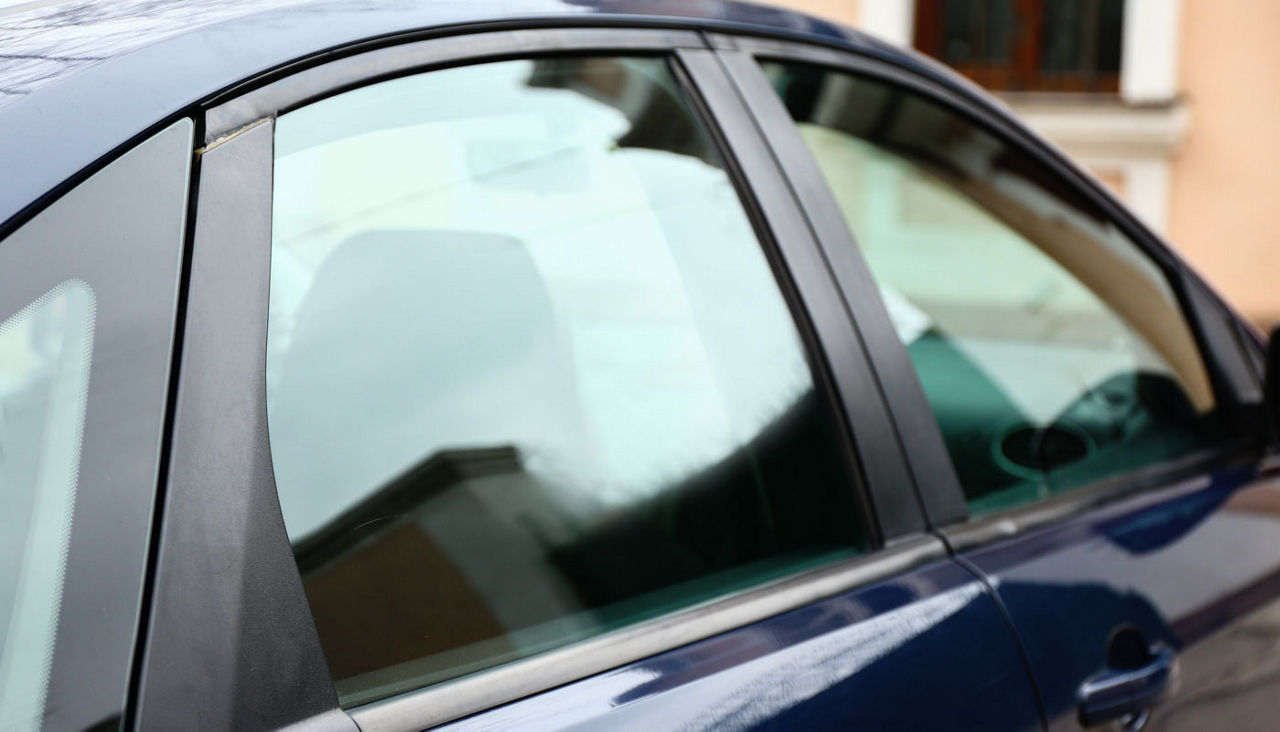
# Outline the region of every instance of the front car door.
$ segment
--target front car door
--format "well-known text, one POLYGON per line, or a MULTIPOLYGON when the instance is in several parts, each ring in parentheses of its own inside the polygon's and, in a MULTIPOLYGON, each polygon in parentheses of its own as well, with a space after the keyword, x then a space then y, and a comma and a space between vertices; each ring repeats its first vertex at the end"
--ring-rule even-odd
POLYGON ((419 728, 463 718, 459 726, 612 725, 1035 728, 1042 722, 1024 661, 988 587, 929 534, 898 442, 846 310, 807 224, 714 55, 692 31, 583 28, 452 35, 315 66, 207 112, 173 446, 137 718, 143 726, 271 727, 307 720, 370 730, 419 728))
POLYGON ((1259 460, 1263 446, 1254 340, 1181 263, 1094 186, 972 95, 927 73, 822 49, 722 38, 723 56, 784 159, 815 220, 846 219, 824 242, 848 248, 852 231, 873 285, 850 276, 844 284, 879 293, 859 314, 860 321, 891 324, 879 347, 910 363, 898 410, 903 439, 917 451, 915 476, 934 525, 956 552, 994 587, 1027 652, 1050 726, 1056 730, 1117 724, 1172 729, 1273 728, 1280 562, 1280 492, 1259 460), (940 470, 935 459, 941 450, 950 458, 940 470))

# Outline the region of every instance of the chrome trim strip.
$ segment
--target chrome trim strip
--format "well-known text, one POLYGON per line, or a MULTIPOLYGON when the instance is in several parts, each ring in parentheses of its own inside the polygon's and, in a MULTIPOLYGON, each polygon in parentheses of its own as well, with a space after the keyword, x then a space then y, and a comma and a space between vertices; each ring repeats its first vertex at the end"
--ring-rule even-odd
POLYGON ((475 713, 774 616, 869 583, 897 575, 926 562, 946 557, 945 546, 937 537, 921 535, 888 550, 848 560, 777 581, 524 660, 455 680, 351 709, 349 713, 362 730, 377 732, 413 732, 475 713))

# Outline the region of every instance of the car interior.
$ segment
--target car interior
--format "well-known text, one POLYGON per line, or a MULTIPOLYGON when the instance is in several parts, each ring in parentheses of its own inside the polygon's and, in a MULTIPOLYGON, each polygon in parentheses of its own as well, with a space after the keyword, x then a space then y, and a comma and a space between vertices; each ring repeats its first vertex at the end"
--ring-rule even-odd
POLYGON ((300 308, 272 409, 295 424, 291 411, 315 412, 314 394, 330 394, 324 409, 353 416, 344 429, 387 431, 375 453, 400 436, 418 434, 425 445, 445 424, 455 447, 431 453, 295 541, 296 558, 338 689, 353 699, 389 694, 386 684, 416 686, 523 656, 715 596, 868 544, 847 474, 832 443, 831 416, 810 390, 738 449, 693 474, 672 476, 651 498, 593 513, 585 510, 577 492, 526 466, 537 443, 467 444, 467 422, 484 419, 486 406, 439 396, 469 389, 455 380, 484 380, 485 374, 440 365, 440 353, 465 353, 469 364, 523 363, 533 371, 505 396, 505 411, 519 410, 528 390, 559 402, 558 415, 577 398, 557 362, 563 355, 538 349, 557 340, 551 310, 538 272, 516 241, 481 233, 449 231, 373 231, 348 240, 326 259, 300 308), (387 338, 369 323, 391 322, 415 337, 387 338), (395 319, 412 315, 426 298, 432 315, 410 324, 395 319), (475 298, 489 288, 505 292, 505 298, 475 298), (343 333, 341 352, 331 347, 334 333, 343 333), (512 330, 527 334, 527 341, 509 337, 512 330))
POLYGON ((939 425, 973 514, 1006 508, 1187 453, 1210 432, 1217 417, 1209 376, 1165 276, 1099 213, 1007 143, 922 94, 872 79, 805 64, 766 62, 764 66, 838 200, 878 282, 939 425))

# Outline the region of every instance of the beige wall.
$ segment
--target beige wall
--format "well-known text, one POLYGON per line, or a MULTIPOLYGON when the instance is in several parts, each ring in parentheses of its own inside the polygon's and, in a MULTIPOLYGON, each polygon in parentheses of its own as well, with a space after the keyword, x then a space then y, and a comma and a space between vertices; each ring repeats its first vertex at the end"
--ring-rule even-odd
POLYGON ((860 0, 773 0, 768 4, 774 4, 825 18, 849 25, 854 25, 858 19, 858 13, 860 0))
POLYGON ((1198 269, 1242 311, 1264 326, 1280 322, 1280 1, 1264 0, 1223 4, 1214 0, 1184 0, 1180 59, 1182 88, 1192 108, 1192 122, 1184 150, 1174 161, 1170 215, 1170 238, 1198 269))

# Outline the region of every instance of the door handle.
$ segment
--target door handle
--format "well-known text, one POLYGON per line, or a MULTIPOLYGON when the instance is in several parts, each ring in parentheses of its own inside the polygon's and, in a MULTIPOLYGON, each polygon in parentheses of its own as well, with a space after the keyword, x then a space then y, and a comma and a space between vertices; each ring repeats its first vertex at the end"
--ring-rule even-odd
POLYGON ((1081 725, 1088 727, 1123 718, 1135 728, 1141 726, 1133 723, 1144 721, 1151 707, 1158 703, 1171 686, 1177 667, 1176 657, 1172 649, 1166 646, 1151 648, 1151 660, 1139 667, 1130 669, 1107 669, 1087 679, 1081 686, 1078 693, 1078 714, 1081 725))

